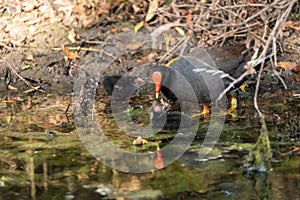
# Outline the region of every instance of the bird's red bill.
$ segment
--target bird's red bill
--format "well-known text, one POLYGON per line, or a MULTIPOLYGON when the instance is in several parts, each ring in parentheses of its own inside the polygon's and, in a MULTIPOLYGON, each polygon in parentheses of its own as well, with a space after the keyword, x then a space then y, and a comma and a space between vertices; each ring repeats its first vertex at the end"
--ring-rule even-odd
POLYGON ((159 93, 161 89, 162 73, 160 72, 155 71, 157 72, 153 72, 152 77, 153 83, 154 81, 155 88, 155 92, 158 93, 159 93))
POLYGON ((157 150, 157 154, 155 160, 154 159, 154 164, 155 168, 160 169, 164 168, 164 163, 162 154, 160 150, 157 150))

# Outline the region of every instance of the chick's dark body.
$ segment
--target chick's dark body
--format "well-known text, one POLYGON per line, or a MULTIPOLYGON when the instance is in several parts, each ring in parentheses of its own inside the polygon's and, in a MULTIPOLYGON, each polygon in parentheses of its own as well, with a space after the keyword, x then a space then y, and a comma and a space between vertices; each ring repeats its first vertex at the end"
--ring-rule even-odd
POLYGON ((197 119, 193 119, 186 115, 180 112, 174 111, 166 111, 162 106, 156 105, 151 108, 151 116, 150 118, 151 124, 153 128, 166 129, 168 129, 189 128, 195 124, 197 119))
POLYGON ((137 78, 133 73, 129 72, 128 72, 122 75, 120 75, 104 76, 102 83, 104 88, 108 95, 113 95, 115 99, 116 98, 124 99, 128 98, 134 94, 138 88, 138 82, 137 78))

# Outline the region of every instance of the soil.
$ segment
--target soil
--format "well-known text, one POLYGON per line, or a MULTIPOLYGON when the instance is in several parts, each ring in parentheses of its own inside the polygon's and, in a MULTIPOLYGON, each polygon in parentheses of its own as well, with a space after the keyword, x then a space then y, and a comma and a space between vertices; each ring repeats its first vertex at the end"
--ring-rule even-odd
MULTIPOLYGON (((2 14, 0 20, 4 31, 1 35, 0 48, 1 59, 0 68, 0 96, 1 100, 14 98, 18 96, 42 94, 46 93, 63 95, 72 93, 75 81, 86 73, 92 74, 100 84, 99 94, 106 95, 100 83, 104 75, 119 75, 140 64, 161 60, 163 56, 166 64, 172 57, 166 57, 166 51, 158 52, 151 49, 166 49, 155 37, 157 46, 153 47, 153 28, 141 28, 137 33, 133 30, 140 19, 139 15, 130 19, 129 12, 125 9, 122 17, 115 12, 116 16, 121 20, 116 20, 110 17, 111 13, 102 15, 93 19, 82 14, 85 18, 76 18, 76 14, 71 15, 69 20, 59 16, 54 17, 48 9, 45 16, 38 15, 42 8, 50 8, 48 4, 39 2, 39 5, 32 5, 28 2, 11 3, 1 8, 2 14)), ((280 51, 277 56, 278 60, 289 61, 299 64, 300 60, 299 56, 300 52, 299 21, 289 21, 284 31, 284 36, 280 44, 280 51)), ((181 37, 178 30, 168 29, 171 45, 177 44, 181 37)), ((289 86, 296 87, 299 83, 282 78, 289 86)), ((274 77, 273 69, 267 68, 265 75, 274 77)), ((286 76, 296 76, 290 80, 298 80, 299 74, 293 73, 286 76)), ((108 9, 100 2, 96 1, 99 9, 108 9)), ((194 41, 190 40, 186 46, 195 45, 194 41)), ((269 82, 263 82, 262 88, 268 87, 269 82)), ((280 77, 282 69, 276 68, 280 77)), ((91 16, 96 9, 91 9, 91 16)), ((110 9, 115 8, 115 3, 110 9)), ((279 84, 275 87, 282 88, 279 84)), ((272 66, 269 62, 267 65, 272 66)))

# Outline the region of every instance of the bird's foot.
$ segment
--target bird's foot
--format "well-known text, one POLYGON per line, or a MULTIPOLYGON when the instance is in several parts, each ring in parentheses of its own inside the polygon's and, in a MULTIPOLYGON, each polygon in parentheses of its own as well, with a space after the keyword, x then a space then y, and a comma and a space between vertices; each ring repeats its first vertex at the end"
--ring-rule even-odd
POLYGON ((137 139, 134 140, 132 144, 136 146, 140 146, 148 143, 148 141, 144 139, 143 140, 141 136, 138 136, 137 139))
POLYGON ((195 117, 203 116, 204 118, 208 118, 209 116, 210 111, 208 106, 206 104, 203 108, 203 111, 201 113, 195 114, 192 115, 192 118, 197 118, 195 117))
POLYGON ((237 117, 236 109, 237 107, 237 99, 235 97, 231 96, 230 100, 231 106, 227 111, 226 113, 227 115, 231 115, 233 117, 237 117))
POLYGON ((245 83, 241 85, 240 88, 241 91, 246 92, 246 89, 249 85, 246 83, 245 83))

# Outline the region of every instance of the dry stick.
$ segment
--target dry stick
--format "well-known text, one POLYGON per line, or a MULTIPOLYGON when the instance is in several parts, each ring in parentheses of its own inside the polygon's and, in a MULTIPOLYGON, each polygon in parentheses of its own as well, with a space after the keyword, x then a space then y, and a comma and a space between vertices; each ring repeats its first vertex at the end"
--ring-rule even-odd
POLYGON ((227 12, 235 17, 236 17, 242 21, 246 21, 241 17, 242 16, 238 14, 240 13, 237 13, 229 9, 227 9, 219 5, 217 6, 222 10, 226 11, 227 12))
POLYGON ((264 7, 267 5, 263 4, 253 4, 249 3, 248 5, 248 2, 245 6, 245 4, 230 6, 227 6, 216 8, 212 11, 214 11, 226 9, 240 8, 243 7, 264 7))
MULTIPOLYGON (((287 18, 292 8, 292 7, 297 0, 293 0, 289 2, 289 6, 288 7, 277 22, 276 23, 271 33, 270 34, 266 44, 261 55, 262 56, 266 55, 266 54, 268 47, 273 39, 276 38, 277 34, 277 32, 280 27, 287 18)), ((263 70, 263 67, 264 61, 261 65, 258 75, 258 80, 256 86, 254 97, 254 106, 259 115, 261 119, 264 119, 264 116, 260 110, 258 106, 257 100, 260 83, 263 70)))
POLYGON ((239 78, 234 80, 234 81, 229 84, 229 86, 227 86, 225 90, 219 95, 216 101, 217 101, 217 102, 221 100, 221 98, 227 94, 231 88, 234 88, 234 85, 238 83, 243 80, 246 76, 250 75, 251 74, 248 70, 242 74, 239 78))
POLYGON ((181 50, 179 55, 182 56, 183 56, 185 50, 187 46, 192 34, 189 34, 185 40, 183 42, 181 50))
MULTIPOLYGON (((274 6, 279 3, 282 3, 282 0, 278 0, 274 2, 273 3, 268 5, 264 5, 264 8, 253 15, 245 20, 241 20, 243 21, 237 24, 231 23, 227 26, 241 26, 246 24, 253 19, 254 19, 259 16, 264 12, 268 10, 270 8, 274 6)), ((228 11, 226 12, 230 13, 232 12, 228 10, 227 7, 219 7, 221 8, 217 8, 212 11, 221 10, 219 9, 223 10, 228 11)))
MULTIPOLYGON (((233 27, 234 29, 230 30, 232 31, 227 31, 227 32, 225 31, 222 35, 218 35, 220 36, 214 38, 213 40, 216 41, 220 39, 221 38, 226 38, 236 35, 238 33, 245 32, 247 31, 248 33, 248 30, 252 27, 256 26, 259 23, 257 22, 254 23, 249 25, 246 26, 248 27, 241 27, 243 28, 236 27, 238 28, 233 27), (245 29, 246 28, 248 29, 245 29)), ((232 27, 231 25, 231 23, 224 23, 224 21, 226 22, 227 20, 223 20, 223 24, 212 25, 214 26, 212 27, 232 27)), ((244 21, 244 19, 241 20, 244 21)))
MULTIPOLYGON (((229 86, 227 86, 225 90, 219 95, 216 101, 220 101, 223 96, 232 88, 234 88, 234 86, 237 82, 238 83, 243 80, 246 76, 250 75, 255 73, 255 72, 253 73, 253 70, 256 71, 253 69, 253 64, 255 66, 258 65, 254 63, 256 63, 261 61, 259 60, 262 59, 261 57, 260 59, 258 59, 253 63, 255 64, 250 63, 249 61, 250 64, 245 65, 244 67, 248 66, 247 69, 248 67, 247 71, 244 72, 238 79, 234 79, 233 82, 230 83, 229 86)), ((255 53, 255 55, 257 51, 258 53, 258 48, 255 53)), ((264 61, 266 58, 266 57, 264 58, 263 59, 264 61)), ((269 57, 273 55, 271 55, 267 57, 269 57)))
MULTIPOLYGON (((175 46, 171 48, 169 52, 167 52, 163 55, 159 61, 160 62, 164 61, 162 60, 167 60, 171 57, 170 52, 175 52, 179 47, 184 46, 186 46, 187 41, 190 39, 190 35, 186 36, 179 41, 175 46)), ((182 48, 184 49, 186 47, 182 48)), ((181 54, 180 56, 182 56, 181 54)))
MULTIPOLYGON (((75 47, 64 47, 70 50, 75 50, 80 51, 78 50, 83 51, 88 51, 101 52, 101 50, 92 48, 85 48, 79 46, 75 47)), ((63 51, 63 48, 61 47, 55 47, 50 49, 53 49, 51 50, 58 51, 63 51)))
POLYGON ((45 91, 40 89, 40 86, 35 87, 29 82, 16 72, 16 70, 4 59, 0 59, 0 61, 8 67, 11 72, 12 72, 26 84, 26 85, 32 89, 25 91, 25 93, 30 93, 28 92, 36 91, 45 92, 45 91))
MULTIPOLYGON (((277 62, 276 47, 276 42, 275 38, 273 38, 273 47, 274 47, 276 48, 274 48, 273 49, 274 57, 274 62, 272 66, 273 66, 277 66, 277 62)), ((275 69, 274 67, 273 68, 273 72, 278 78, 284 87, 286 91, 287 90, 287 86, 285 82, 275 69)))
MULTIPOLYGON (((284 15, 283 14, 279 21, 277 21, 269 37, 267 42, 265 42, 265 46, 262 52, 257 60, 262 58, 265 57, 268 47, 270 44, 272 37, 273 39, 279 26, 287 16, 293 4, 294 4, 296 0, 294 0, 294 2, 291 2, 289 9, 287 9, 284 15)), ((264 117, 263 116, 261 112, 258 107, 257 100, 258 91, 260 83, 260 81, 263 69, 264 61, 263 59, 263 61, 261 64, 261 65, 258 76, 258 81, 256 87, 254 99, 254 106, 258 113, 260 117, 264 117)), ((230 89, 234 87, 235 84, 241 81, 247 76, 251 74, 249 71, 246 71, 237 79, 232 82, 219 96, 217 99, 218 102, 230 89)), ((265 37, 267 32, 265 30, 264 35, 263 39, 265 37)), ((255 55, 253 58, 256 57, 255 55)), ((257 50, 256 53, 258 52, 257 50)))
POLYGON ((259 11, 255 14, 245 20, 241 23, 237 24, 231 24, 234 26, 240 26, 246 24, 251 20, 256 18, 256 17, 261 15, 262 13, 266 11, 271 7, 277 4, 277 3, 282 1, 283 0, 278 0, 272 3, 273 4, 266 5, 263 9, 259 11))
POLYGON ((19 78, 24 82, 30 87, 32 87, 32 86, 29 82, 16 72, 14 68, 9 64, 11 63, 8 63, 5 59, 1 59, 1 62, 5 64, 10 70, 11 71, 19 78))

